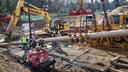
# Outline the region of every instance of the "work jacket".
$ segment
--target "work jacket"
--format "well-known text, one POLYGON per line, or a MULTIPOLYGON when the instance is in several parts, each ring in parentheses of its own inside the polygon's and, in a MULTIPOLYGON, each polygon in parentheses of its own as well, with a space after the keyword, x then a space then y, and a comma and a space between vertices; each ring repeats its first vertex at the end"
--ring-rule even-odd
POLYGON ((21 37, 21 38, 20 42, 23 43, 28 43, 28 38, 26 37, 21 37))

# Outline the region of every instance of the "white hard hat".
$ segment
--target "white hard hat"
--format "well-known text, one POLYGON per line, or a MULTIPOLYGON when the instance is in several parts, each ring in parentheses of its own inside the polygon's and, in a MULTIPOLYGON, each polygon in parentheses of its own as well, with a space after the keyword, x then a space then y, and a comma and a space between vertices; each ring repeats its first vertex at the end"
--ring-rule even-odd
POLYGON ((40 49, 40 47, 38 43, 37 44, 37 45, 35 49, 39 51, 40 49))

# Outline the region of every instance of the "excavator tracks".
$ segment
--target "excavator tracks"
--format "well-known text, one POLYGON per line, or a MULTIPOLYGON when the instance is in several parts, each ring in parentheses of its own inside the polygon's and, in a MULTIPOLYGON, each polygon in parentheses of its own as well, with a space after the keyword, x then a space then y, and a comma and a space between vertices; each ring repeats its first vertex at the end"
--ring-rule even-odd
POLYGON ((106 38, 102 38, 94 39, 89 41, 91 47, 100 48, 113 48, 117 49, 118 48, 119 49, 128 50, 128 40, 127 42, 128 37, 124 36, 125 37, 118 37, 106 38))

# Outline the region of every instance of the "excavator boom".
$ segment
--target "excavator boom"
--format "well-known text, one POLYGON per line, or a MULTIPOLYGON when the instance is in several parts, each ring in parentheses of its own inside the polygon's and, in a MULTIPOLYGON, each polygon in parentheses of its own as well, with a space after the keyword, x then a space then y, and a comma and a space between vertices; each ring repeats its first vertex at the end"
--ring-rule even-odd
POLYGON ((23 0, 19 0, 17 4, 17 5, 16 9, 11 17, 11 19, 8 26, 6 31, 5 34, 9 35, 15 28, 16 26, 20 16, 22 12, 28 13, 29 12, 32 14, 39 15, 40 16, 44 16, 45 17, 45 21, 47 29, 49 28, 49 26, 51 19, 50 15, 45 11, 44 11, 41 9, 31 4, 29 4, 23 0), (28 11, 28 5, 30 10, 31 11, 28 11))

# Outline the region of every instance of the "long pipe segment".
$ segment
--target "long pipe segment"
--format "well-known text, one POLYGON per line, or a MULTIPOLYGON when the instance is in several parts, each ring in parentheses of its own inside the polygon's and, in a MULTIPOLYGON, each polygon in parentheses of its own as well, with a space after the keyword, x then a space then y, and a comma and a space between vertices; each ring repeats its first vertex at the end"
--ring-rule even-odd
POLYGON ((70 37, 68 36, 62 36, 60 37, 56 37, 48 38, 42 39, 45 41, 43 42, 47 42, 58 41, 66 41, 70 40, 70 37))
MULTIPOLYGON (((91 33, 87 33, 86 37, 89 39, 103 38, 106 37, 113 37, 124 36, 128 36, 128 29, 123 29, 125 30, 121 30, 107 31, 99 32, 91 33)), ((63 36, 61 37, 57 37, 47 38, 43 39, 45 43, 46 42, 57 41, 66 41, 70 40, 70 37, 68 36, 63 36)))
POLYGON ((118 30, 110 31, 106 31, 93 33, 87 33, 87 38, 92 39, 100 38, 107 37, 113 37, 124 36, 128 36, 128 29, 121 29, 123 30, 118 30))
MULTIPOLYGON (((123 29, 125 30, 121 30, 109 31, 105 31, 101 32, 89 33, 86 34, 86 38, 91 39, 101 38, 106 37, 113 37, 124 36, 128 36, 128 29, 123 29)), ((62 36, 60 37, 44 38, 40 40, 43 40, 45 42, 59 41, 68 41, 72 38, 68 36, 62 36)), ((0 43, 0 46, 3 46, 8 45, 8 43, 0 43)), ((11 42, 10 44, 20 44, 20 42, 11 42)), ((40 39, 35 40, 38 42, 39 42, 40 39)))

